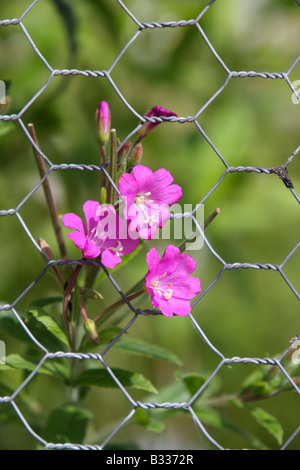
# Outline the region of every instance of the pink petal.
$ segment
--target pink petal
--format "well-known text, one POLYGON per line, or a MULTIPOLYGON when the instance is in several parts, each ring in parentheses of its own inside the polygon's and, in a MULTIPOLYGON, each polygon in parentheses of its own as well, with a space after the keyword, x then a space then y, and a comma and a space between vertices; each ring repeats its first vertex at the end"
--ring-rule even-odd
POLYGON ((147 167, 140 164, 134 167, 132 171, 132 174, 136 181, 138 186, 138 192, 151 192, 151 189, 154 184, 155 180, 154 174, 153 174, 152 170, 147 167))
POLYGON ((100 205, 99 202, 95 201, 91 201, 87 200, 83 205, 83 210, 87 224, 88 233, 88 235, 93 228, 94 228, 97 223, 98 219, 97 215, 97 211, 100 205))
POLYGON ((168 317, 172 317, 174 313, 174 311, 170 303, 170 301, 165 300, 161 298, 156 297, 157 302, 159 307, 162 314, 168 317))
POLYGON ((164 275, 165 272, 167 276, 171 274, 176 270, 178 263, 180 252, 179 248, 176 247, 172 245, 168 245, 165 250, 158 268, 157 270, 157 274, 164 275))
POLYGON ((80 230, 78 231, 85 234, 86 232, 85 226, 81 218, 77 215, 73 213, 66 213, 62 218, 63 225, 68 228, 73 229, 80 230))
POLYGON ((90 240, 87 239, 87 244, 83 252, 83 253, 84 258, 97 258, 101 253, 101 249, 90 240))
POLYGON ((97 111, 97 118, 99 121, 101 116, 102 117, 104 126, 104 132, 106 133, 108 130, 110 123, 110 111, 108 103, 105 101, 101 101, 99 104, 97 111))
POLYGON ((87 237, 80 232, 76 231, 74 231, 70 233, 66 236, 74 242, 75 246, 81 250, 84 250, 87 245, 87 237))
POLYGON ((150 227, 150 226, 146 224, 144 225, 138 229, 140 235, 143 240, 150 240, 154 238, 156 234, 158 226, 155 224, 150 227))
POLYGON ((148 252, 146 256, 146 260, 150 271, 156 271, 157 268, 160 262, 160 257, 156 249, 155 248, 151 248, 148 252))
POLYGON ((190 256, 186 254, 180 254, 179 259, 178 266, 178 270, 179 270, 183 273, 187 274, 191 274, 195 269, 197 265, 194 259, 190 256))
POLYGON ((167 187, 159 187, 154 190, 152 190, 152 196, 155 201, 155 202, 168 204, 170 206, 178 202, 180 199, 182 195, 182 189, 179 185, 173 184, 167 187))
POLYGON ((165 288, 172 288, 174 295, 174 297, 182 299, 192 299, 201 292, 201 286, 200 279, 192 276, 186 277, 188 276, 180 276, 177 271, 179 267, 177 267, 175 272, 166 278, 165 282, 162 283, 165 288))
POLYGON ((130 213, 132 206, 134 209, 134 200, 135 194, 131 194, 125 195, 121 193, 121 195, 124 201, 124 207, 123 214, 126 220, 130 218, 130 213))
POLYGON ((132 175, 128 173, 124 173, 120 178, 118 187, 121 195, 122 197, 127 195, 132 194, 136 195, 138 192, 138 185, 135 179, 132 175))
POLYGON ((161 187, 166 187, 173 183, 173 179, 174 180, 170 172, 163 168, 161 168, 154 172, 155 182, 153 187, 153 191, 161 187))
POLYGON ((158 224, 161 229, 166 223, 168 219, 169 221, 170 216, 170 212, 169 207, 167 204, 160 204, 159 207, 158 214, 154 214, 156 218, 159 221, 158 224))
POLYGON ((131 232, 127 232, 127 237, 126 239, 120 238, 119 240, 122 245, 123 248, 121 252, 121 255, 126 255, 132 252, 136 249, 139 244, 140 240, 138 233, 135 231, 129 231, 131 232))
POLYGON ((121 260, 119 256, 115 253, 107 249, 102 252, 101 259, 102 264, 108 268, 113 269, 117 264, 121 263, 121 260))
POLYGON ((180 299, 173 297, 168 301, 169 303, 169 307, 173 310, 174 314, 182 316, 184 316, 188 315, 191 311, 191 306, 189 301, 187 300, 180 299))

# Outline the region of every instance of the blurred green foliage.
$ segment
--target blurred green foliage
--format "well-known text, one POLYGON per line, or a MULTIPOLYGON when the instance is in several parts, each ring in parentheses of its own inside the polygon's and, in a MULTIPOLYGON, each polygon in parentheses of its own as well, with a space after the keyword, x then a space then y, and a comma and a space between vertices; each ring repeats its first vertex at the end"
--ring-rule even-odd
MULTIPOLYGON (((112 69, 111 76, 124 98, 141 115, 157 103, 183 116, 194 115, 225 82, 227 74, 194 26, 144 30, 112 69)), ((220 279, 195 307, 193 315, 209 339, 225 356, 272 357, 286 349, 290 340, 299 330, 299 304, 297 298, 278 273, 264 270, 233 270, 224 273, 220 279)), ((234 78, 198 119, 200 125, 230 166, 259 166, 267 168, 283 164, 299 145, 300 106, 292 104, 290 87, 284 81, 258 78, 234 78)), ((299 240, 299 208, 296 200, 276 175, 230 173, 205 201, 205 216, 219 206, 221 213, 207 230, 207 236, 212 246, 226 262, 281 263, 299 240)), ((50 0, 36 4, 22 20, 32 40, 47 62, 55 69, 108 70, 138 28, 117 2, 109 0, 50 0)), ((99 164, 100 158, 95 136, 95 112, 100 100, 108 100, 114 126, 121 141, 138 125, 138 118, 125 106, 106 77, 57 76, 22 115, 23 124, 34 123, 41 149, 54 164, 67 163, 99 164)), ((231 71, 286 72, 299 55, 299 8, 296 2, 240 0, 216 1, 200 20, 200 24, 216 52, 231 71)), ((217 182, 226 169, 223 163, 193 123, 163 123, 145 140, 143 163, 155 170, 163 166, 170 171, 183 190, 182 204, 197 204, 217 182)), ((0 79, 10 81, 11 113, 18 113, 48 80, 50 73, 18 25, 0 26, 0 79)), ((187 318, 143 317, 133 325, 129 333, 132 338, 143 339, 173 351, 182 361, 184 371, 210 375, 220 360, 202 340, 187 318)), ((38 182, 39 178, 30 143, 18 122, 0 122, 0 209, 15 208, 38 182)), ((3 304, 11 303, 41 272, 44 262, 16 218, 7 216, 0 219, 0 297, 3 304)), ((80 214, 85 199, 100 199, 100 177, 98 172, 69 171, 52 172, 49 178, 60 213, 73 212, 80 214)), ((140 22, 177 20, 195 18, 208 2, 199 0, 127 0, 126 5, 140 22)), ((93 390, 86 403, 93 414, 93 431, 89 436, 97 442, 104 424, 121 421, 129 411, 129 404, 117 389, 109 392, 93 390)), ((176 365, 111 350, 107 357, 110 367, 128 366, 149 378, 158 390, 175 381, 176 365)), ((60 257, 41 187, 20 208, 20 214, 35 240, 42 236, 60 257)), ((186 448, 199 447, 199 438, 191 420, 185 416, 172 421, 164 436, 145 433, 140 439, 141 445, 186 448)), ((263 409, 273 414, 282 424, 285 440, 296 430, 299 421, 295 391, 263 401, 263 409)), ((38 379, 33 408, 54 412, 65 397, 63 387, 54 386, 50 375, 38 379)), ((223 368, 213 382, 216 387, 222 378, 222 394, 233 394, 242 387, 243 379, 256 367, 248 365, 233 365, 231 369, 223 368)), ((125 293, 145 275, 145 246, 135 259, 117 271, 115 278, 125 293)), ((274 439, 256 426, 249 411, 235 407, 224 410, 226 419, 236 421, 245 432, 251 433, 270 447, 275 447, 274 439)), ((210 285, 221 269, 221 263, 205 247, 197 253, 189 253, 196 258, 203 290, 210 285)), ((26 431, 18 429, 13 421, 0 429, 0 448, 30 447, 36 444, 26 431)), ((54 278, 49 273, 17 303, 17 310, 26 309, 36 297, 57 295, 54 278)), ((93 301, 89 304, 91 318, 118 299, 118 293, 104 280, 97 286, 104 297, 100 304, 93 301)), ((245 438, 220 425, 212 434, 225 447, 235 448, 247 446, 245 438)), ((16 0, 9 2, 0 0, 1 19, 19 17, 30 1, 16 0)), ((299 292, 299 250, 286 264, 284 272, 299 292)), ((300 188, 300 165, 298 155, 288 168, 296 191, 300 188)), ((19 343, 2 335, 9 354, 20 354, 19 343)), ((300 80, 299 62, 290 75, 291 81, 300 80)), ((67 242, 69 256, 76 259, 79 255, 72 244, 67 242)), ((151 241, 147 246, 159 246, 162 251, 166 241, 151 241)), ((7 374, 9 388, 14 389, 16 379, 7 374)), ((120 442, 129 438, 126 431, 118 435, 120 442)), ((50 436, 52 431, 50 416, 47 429, 50 436)), ((299 437, 290 446, 299 448, 299 437)), ((142 299, 142 307, 149 307, 149 301, 142 299)), ((86 415, 79 414, 79 419, 86 423, 86 415)), ((156 420, 150 423, 156 429, 156 420)))

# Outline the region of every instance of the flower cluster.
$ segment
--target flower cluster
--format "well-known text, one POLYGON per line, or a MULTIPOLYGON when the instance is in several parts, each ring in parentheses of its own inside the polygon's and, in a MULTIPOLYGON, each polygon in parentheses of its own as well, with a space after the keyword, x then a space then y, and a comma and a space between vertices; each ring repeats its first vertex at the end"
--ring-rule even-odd
POLYGON ((62 219, 64 226, 75 230, 67 235, 78 248, 82 250, 84 258, 96 258, 101 255, 101 260, 102 264, 109 268, 114 268, 117 264, 121 263, 121 257, 130 253, 138 247, 139 240, 133 232, 129 233, 129 223, 120 217, 113 206, 108 205, 102 206, 96 201, 86 201, 83 205, 83 211, 85 216, 87 228, 81 218, 75 214, 71 213, 65 214, 62 219))
POLYGON ((158 227, 163 227, 169 218, 170 214, 169 207, 179 201, 182 195, 182 190, 180 186, 172 184, 173 178, 169 172, 163 168, 154 172, 145 166, 139 164, 133 168, 132 174, 126 173, 122 175, 119 181, 119 187, 120 193, 125 202, 124 217, 132 222, 130 225, 132 230, 137 230, 143 239, 148 240, 154 238, 158 227))
MULTIPOLYGON (((74 230, 67 235, 82 252, 83 258, 96 258, 101 257, 101 263, 108 268, 112 269, 121 262, 122 256, 132 253, 137 247, 141 238, 146 241, 154 238, 158 229, 163 227, 170 217, 170 207, 179 201, 182 195, 182 188, 178 185, 173 183, 173 177, 164 167, 154 171, 140 163, 142 153, 141 140, 149 134, 161 121, 152 122, 147 121, 142 124, 137 133, 137 140, 133 149, 130 143, 123 144, 119 157, 119 168, 118 189, 124 205, 122 212, 123 217, 117 212, 116 207, 121 207, 120 201, 116 206, 89 200, 82 205, 86 223, 77 215, 73 213, 68 213, 63 216, 62 221, 65 227, 74 230), (125 172, 127 158, 132 166, 125 172)), ((147 254, 148 272, 145 277, 145 289, 150 295, 153 307, 159 308, 162 314, 168 317, 175 315, 188 315, 191 310, 190 300, 201 292, 200 280, 196 277, 188 276, 196 269, 196 263, 189 255, 180 253, 180 249, 172 245, 168 245, 161 259, 155 248, 151 248, 147 254)), ((96 115, 97 129, 97 137, 102 146, 107 144, 110 128, 110 111, 107 103, 102 101, 99 105, 96 115)), ((155 106, 144 115, 148 117, 169 117, 178 115, 159 106, 155 106)))

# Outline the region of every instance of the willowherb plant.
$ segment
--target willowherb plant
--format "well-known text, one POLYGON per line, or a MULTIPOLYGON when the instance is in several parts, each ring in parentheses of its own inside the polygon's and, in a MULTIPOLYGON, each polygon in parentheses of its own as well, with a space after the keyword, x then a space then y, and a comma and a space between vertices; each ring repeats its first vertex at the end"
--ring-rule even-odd
MULTIPOLYGON (((59 295, 53 298, 37 299, 25 314, 27 327, 41 343, 46 339, 48 349, 56 351, 58 347, 65 352, 79 353, 102 347, 102 355, 122 337, 122 346, 129 352, 166 360, 181 368, 181 361, 174 353, 139 340, 125 338, 124 332, 129 332, 130 321, 125 328, 120 327, 122 316, 109 323, 112 314, 117 312, 119 308, 139 297, 145 299, 145 310, 141 300, 139 312, 145 315, 163 315, 172 323, 172 316, 188 316, 191 311, 191 301, 202 291, 195 260, 184 252, 187 240, 183 240, 179 247, 169 243, 161 255, 155 247, 147 248, 149 241, 155 242, 156 235, 170 219, 170 207, 181 199, 182 189, 173 179, 171 172, 163 167, 155 171, 141 164, 143 153, 142 141, 159 125, 160 121, 142 123, 138 129, 134 143, 127 141, 118 149, 118 140, 116 130, 111 128, 111 116, 108 102, 101 101, 96 112, 96 139, 99 145, 102 174, 100 200, 80 201, 85 220, 75 213, 65 213, 62 218, 62 224, 71 231, 65 234, 81 252, 81 257, 74 269, 68 257, 54 196, 46 177, 44 181, 45 194, 53 225, 66 266, 51 265, 58 283, 59 295), (108 273, 107 269, 114 271, 126 260, 135 264, 135 255, 140 252, 141 246, 145 251, 145 265, 148 269, 140 281, 127 295, 101 311, 96 317, 90 318, 88 301, 90 297, 98 300, 100 310, 104 297, 94 288, 97 278, 108 273), (54 303, 60 305, 59 316, 54 317, 48 309, 54 303), (86 274, 84 282, 79 275, 85 268, 86 274), (153 310, 146 310, 147 301, 152 304, 153 310), (104 171, 109 172, 110 182, 104 171)), ((67 389, 77 393, 70 393, 71 403, 53 411, 41 432, 42 436, 53 442, 85 442, 90 414, 84 412, 80 397, 86 395, 92 386, 116 386, 113 379, 106 374, 77 360, 68 361, 57 357, 48 373, 64 383, 67 389), (65 422, 69 423, 66 431, 65 422)), ((215 389, 207 401, 195 393, 207 379, 201 375, 178 370, 175 401, 187 401, 194 396, 193 410, 210 424, 216 422, 216 405, 223 404, 251 407, 250 403, 273 396, 289 388, 287 379, 271 367, 264 367, 246 380, 240 391, 233 395, 227 396, 215 389)), ((121 374, 124 387, 131 387, 157 393, 155 386, 145 377, 133 371, 112 369, 111 373, 118 379, 121 374)), ((270 414, 259 408, 252 407, 253 417, 271 433, 279 444, 282 440, 282 430, 279 423, 270 414)), ((149 417, 151 411, 140 410, 135 419, 142 426, 157 430, 163 428, 161 421, 167 417, 163 414, 149 417)), ((39 359, 25 355, 12 359, 8 357, 5 365, 0 366, 14 370, 35 368, 39 359)), ((144 115, 148 118, 172 117, 177 114, 156 105, 144 115)), ((39 245, 47 260, 56 258, 45 240, 39 238, 39 245)), ((41 176, 45 175, 42 160, 35 147, 34 151, 41 176)), ((216 210, 204 223, 205 230, 220 210, 216 210)), ((286 368, 292 375, 296 366, 289 361, 286 368)), ((37 143, 33 126, 30 125, 31 136, 37 143)), ((18 337, 17 325, 15 331, 18 337)))

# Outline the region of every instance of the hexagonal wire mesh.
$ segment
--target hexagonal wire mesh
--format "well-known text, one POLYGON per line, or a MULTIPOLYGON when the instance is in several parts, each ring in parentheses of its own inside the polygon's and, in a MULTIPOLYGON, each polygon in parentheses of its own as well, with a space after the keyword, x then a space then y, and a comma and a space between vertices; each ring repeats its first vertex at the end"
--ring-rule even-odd
MULTIPOLYGON (((299 241, 279 264, 242 262, 228 263, 214 248, 195 217, 197 210, 223 182, 227 175, 232 174, 252 173, 270 175, 275 173, 278 177, 278 185, 284 184, 292 197, 300 204, 300 198, 295 189, 288 172, 289 166, 300 151, 300 145, 280 166, 267 168, 255 166, 231 166, 199 123, 199 118, 202 114, 226 88, 229 83, 237 79, 242 80, 246 77, 253 78, 261 78, 268 81, 281 80, 289 87, 295 99, 299 101, 299 96, 290 78, 292 72, 300 60, 300 54, 285 72, 231 71, 214 48, 204 31, 201 20, 213 5, 218 9, 218 1, 211 0, 194 19, 178 21, 169 21, 141 22, 124 2, 116 0, 116 4, 129 18, 136 30, 107 70, 56 69, 52 67, 34 42, 26 27, 26 16, 37 4, 39 0, 33 0, 18 18, 0 20, 0 27, 12 26, 21 30, 24 36, 49 73, 47 81, 17 114, 0 115, 1 122, 16 121, 22 129, 31 144, 42 157, 48 168, 44 176, 28 193, 14 209, 1 209, 0 216, 16 218, 37 251, 45 256, 20 214, 20 210, 24 205, 38 190, 52 173, 75 169, 83 172, 103 172, 118 194, 118 190, 105 166, 88 164, 68 163, 54 164, 49 158, 36 144, 24 123, 23 115, 47 89, 54 78, 58 76, 73 76, 96 77, 107 81, 126 107, 141 122, 127 136, 120 145, 131 137, 144 122, 153 122, 188 123, 195 126, 199 133, 207 142, 223 165, 223 174, 189 213, 173 213, 172 218, 190 218, 204 241, 206 247, 219 264, 220 269, 217 275, 192 303, 193 309, 219 281, 227 270, 263 270, 277 272, 290 289, 290 295, 295 295, 300 301, 300 294, 285 273, 286 263, 293 257, 300 246, 299 241), (141 115, 129 103, 112 78, 112 72, 125 54, 145 31, 152 31, 166 28, 192 28, 198 32, 214 57, 225 72, 226 78, 222 85, 194 115, 185 117, 146 117, 141 115)), ((291 348, 289 348, 278 358, 266 357, 226 357, 206 335, 196 318, 191 313, 188 318, 202 339, 218 359, 217 367, 212 371, 207 379, 192 397, 186 402, 175 403, 171 401, 160 403, 152 402, 146 403, 134 399, 104 360, 104 356, 130 328, 137 318, 150 313, 136 307, 130 302, 110 272, 102 265, 103 270, 114 288, 127 304, 132 313, 131 319, 122 330, 101 353, 51 352, 34 336, 18 312, 18 303, 41 279, 53 266, 72 265, 99 265, 99 261, 61 259, 55 260, 47 259, 45 267, 39 274, 18 296, 12 303, 0 306, 0 312, 9 312, 15 317, 26 333, 43 354, 40 361, 10 396, 0 396, 0 403, 6 403, 12 406, 26 429, 43 448, 52 449, 70 448, 75 449, 101 449, 106 447, 118 431, 132 419, 138 409, 182 409, 189 413, 200 433, 206 437, 213 447, 223 449, 222 445, 216 441, 194 411, 193 405, 197 399, 207 388, 221 368, 233 364, 248 364, 273 366, 279 369, 295 391, 299 394, 299 388, 281 363, 291 348), (96 361, 102 365, 129 402, 131 408, 128 414, 99 445, 71 443, 48 442, 33 430, 16 403, 17 397, 32 380, 47 361, 60 358, 96 361)), ((300 431, 300 427, 282 444, 282 449, 287 448, 300 431)))

